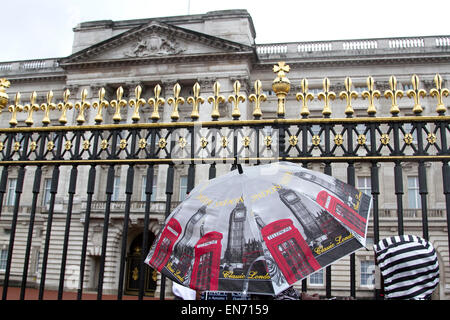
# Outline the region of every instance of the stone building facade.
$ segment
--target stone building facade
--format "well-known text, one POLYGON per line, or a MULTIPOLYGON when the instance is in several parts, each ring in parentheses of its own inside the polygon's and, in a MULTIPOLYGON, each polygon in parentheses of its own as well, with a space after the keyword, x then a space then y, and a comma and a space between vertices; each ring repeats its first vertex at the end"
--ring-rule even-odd
MULTIPOLYGON (((159 84, 166 103, 160 110, 160 122, 171 122, 172 109, 166 100, 175 95, 174 86, 179 83, 181 97, 193 96, 193 85, 199 82, 201 97, 214 96, 214 82, 220 82, 220 93, 226 97, 233 94, 233 85, 237 79, 241 85, 240 92, 247 98, 240 104, 241 120, 252 119, 254 108, 249 96, 255 92, 256 80, 261 80, 261 91, 267 98, 261 105, 262 119, 276 119, 277 98, 272 88, 272 66, 283 60, 290 68, 288 75, 292 87, 286 98, 286 118, 300 118, 301 105, 295 94, 302 91, 302 79, 307 79, 313 98, 309 103, 310 119, 322 118, 324 102, 318 99, 318 93, 324 91, 324 77, 330 80, 330 90, 337 94, 345 89, 345 78, 351 77, 353 89, 358 97, 353 103, 354 117, 366 117, 368 101, 361 98, 361 93, 368 88, 367 77, 373 77, 375 88, 382 93, 390 89, 389 78, 395 75, 398 89, 405 91, 405 97, 398 100, 399 116, 414 116, 412 99, 406 97, 407 90, 414 89, 410 79, 414 73, 420 77, 420 86, 428 92, 435 86, 434 78, 437 73, 441 75, 445 85, 450 75, 450 36, 341 40, 322 42, 295 42, 271 44, 255 44, 256 31, 247 10, 227 10, 194 15, 121 21, 96 21, 79 23, 74 29, 73 53, 67 57, 0 63, 0 78, 7 78, 12 84, 6 91, 12 104, 17 91, 21 93, 23 106, 29 101, 33 91, 37 93, 36 101, 39 105, 47 101, 47 93, 52 90, 55 101, 63 101, 64 90, 69 89, 72 103, 80 101, 83 91, 87 90, 86 102, 97 102, 99 89, 105 88, 104 98, 109 101, 116 99, 117 88, 123 87, 123 99, 135 98, 135 87, 142 86, 142 98, 154 97, 154 87, 159 84)), ((446 212, 441 163, 426 162, 429 237, 439 255, 441 279, 435 298, 447 300, 450 296, 450 272, 446 212)), ((104 273, 103 292, 116 293, 119 279, 118 263, 120 258, 127 167, 115 166, 114 190, 104 273)), ((107 166, 98 169, 89 230, 84 290, 96 290, 101 252, 107 166)), ((64 286, 69 290, 76 290, 79 279, 78 271, 87 195, 88 166, 80 166, 71 224, 64 286)), ((127 235, 127 259, 125 293, 136 294, 136 266, 130 262, 141 250, 138 239, 142 239, 145 177, 145 166, 136 165, 129 228, 127 235)), ((66 218, 70 168, 62 166, 50 244, 46 283, 48 288, 57 288, 59 281, 61 254, 66 218)), ((36 287, 41 280, 42 256, 46 232, 49 190, 52 176, 51 169, 44 166, 38 213, 35 222, 27 283, 36 287)), ((394 186, 394 163, 378 164, 380 172, 379 212, 380 216, 380 238, 398 233, 397 207, 394 186)), ((418 165, 413 162, 401 163, 403 172, 405 233, 422 235, 422 222, 418 189, 418 165)), ((32 192, 24 191, 22 196, 11 269, 11 281, 21 282, 32 192)), ((150 230, 152 239, 160 229, 165 218, 167 165, 156 165, 151 206, 150 230)), ((361 250, 356 253, 356 297, 373 298, 373 252, 361 250)), ((11 167, 0 220, 0 246, 4 262, 10 238, 14 185, 18 168, 11 167)), ((345 259, 332 267, 332 294, 349 295, 349 260, 345 259)), ((172 207, 184 198, 187 188, 188 165, 176 165, 172 207)), ((356 186, 367 193, 371 192, 369 163, 356 163, 356 186)), ((319 272, 307 281, 308 292, 325 293, 325 272, 319 272)), ((346 99, 337 97, 331 103, 332 117, 346 118, 346 99)), ((390 117, 391 100, 382 96, 376 100, 378 117, 390 117)), ((422 99, 423 116, 436 115, 436 98, 428 95, 422 99)), ((219 105, 219 120, 232 120, 233 103, 226 101, 219 105)), ((160 275, 153 271, 148 277, 148 295, 160 291, 160 275)), ((210 121, 214 103, 206 101, 201 105, 198 121, 210 121)), ((209 164, 197 164, 195 184, 208 179, 209 164)), ((179 107, 180 121, 191 121, 191 107, 187 102, 179 107)), ((333 175, 343 181, 347 180, 345 164, 333 164, 333 175)), ((7 128, 12 114, 4 109, 0 116, 1 127, 7 128)), ((125 108, 120 123, 132 123, 132 108, 125 108)), ((86 111, 86 123, 94 124, 97 110, 91 108, 86 111)), ((109 107, 103 114, 105 123, 112 123, 115 111, 109 107)), ((25 186, 31 185, 35 173, 33 168, 28 168, 25 177, 25 186)), ((77 125, 77 113, 72 109, 68 113, 68 124, 77 125)), ((18 126, 26 126, 27 113, 17 113, 18 126)), ((217 165, 217 176, 229 171, 231 164, 217 165)), ((142 118, 151 118, 152 108, 141 108, 142 118)), ((324 171, 322 164, 310 163, 309 168, 324 171)), ((59 123, 56 116, 51 119, 51 125, 59 123)))

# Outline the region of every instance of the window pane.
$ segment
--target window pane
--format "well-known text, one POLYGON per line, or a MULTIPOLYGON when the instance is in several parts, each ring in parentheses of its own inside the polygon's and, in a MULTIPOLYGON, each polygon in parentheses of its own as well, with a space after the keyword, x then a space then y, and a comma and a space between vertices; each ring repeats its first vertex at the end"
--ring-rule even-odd
POLYGON ((44 187, 43 202, 43 206, 49 205, 50 201, 51 179, 48 178, 44 180, 44 187))
POLYGON ((357 188, 361 191, 369 195, 371 195, 371 182, 370 177, 367 176, 357 177, 357 188))
POLYGON ((120 176, 116 176, 114 179, 114 185, 112 197, 112 201, 118 201, 119 197, 120 185, 120 176))
POLYGON ((408 205, 410 209, 419 209, 421 208, 421 204, 419 190, 418 177, 416 176, 409 176, 408 179, 408 205))
POLYGON ((7 196, 6 205, 11 206, 15 205, 14 204, 15 194, 17 182, 17 179, 15 178, 12 178, 8 179, 8 192, 7 196))
MULTIPOLYGON (((146 191, 147 176, 143 176, 142 178, 141 195, 141 201, 146 201, 146 195, 145 191, 146 191)), ((153 177, 152 192, 150 201, 155 201, 156 199, 156 187, 157 177, 155 176, 153 177)))
POLYGON ((187 176, 181 176, 180 179, 180 187, 179 192, 180 190, 179 197, 179 201, 183 201, 186 197, 187 187, 187 183, 188 181, 187 176))
POLYGON ((375 270, 375 266, 373 261, 361 261, 361 263, 360 268, 361 266, 360 275, 360 282, 362 286, 373 286, 375 282, 374 283, 375 278, 374 276, 375 270))
POLYGON ((323 277, 324 273, 323 274, 323 269, 322 269, 318 271, 309 276, 309 281, 311 285, 323 285, 324 283, 323 277))
POLYGON ((1 249, 0 254, 0 270, 2 270, 2 271, 6 269, 7 260, 8 250, 4 249, 1 249))

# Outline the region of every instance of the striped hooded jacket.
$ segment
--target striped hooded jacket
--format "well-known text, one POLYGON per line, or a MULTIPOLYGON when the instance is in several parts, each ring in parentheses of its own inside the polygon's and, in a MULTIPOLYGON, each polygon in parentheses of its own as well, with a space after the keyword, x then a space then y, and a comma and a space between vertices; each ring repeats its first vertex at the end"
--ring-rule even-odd
POLYGON ((384 291, 386 299, 409 299, 418 300, 430 298, 432 293, 439 282, 439 267, 436 253, 430 242, 413 235, 406 235, 402 236, 395 236, 380 240, 374 247, 376 260, 381 272, 384 283, 384 291))

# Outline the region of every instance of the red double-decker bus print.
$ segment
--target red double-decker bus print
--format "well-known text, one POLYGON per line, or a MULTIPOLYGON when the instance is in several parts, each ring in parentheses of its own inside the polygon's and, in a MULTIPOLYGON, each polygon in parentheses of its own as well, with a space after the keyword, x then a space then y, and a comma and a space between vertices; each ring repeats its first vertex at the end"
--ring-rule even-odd
POLYGON ((194 262, 192 274, 190 282, 190 287, 199 290, 212 290, 210 291, 218 290, 218 286, 220 261, 222 246, 221 241, 223 237, 221 233, 213 231, 205 234, 196 244, 194 250, 195 261, 194 262))
POLYGON ((173 249, 173 247, 180 234, 182 230, 180 223, 173 217, 167 224, 162 232, 154 253, 149 263, 153 266, 160 272, 166 264, 169 259, 173 249))
POLYGON ((321 267, 320 265, 314 257, 312 252, 298 230, 293 224, 292 220, 288 219, 281 219, 264 226, 261 230, 262 235, 267 247, 272 255, 289 284, 291 284, 299 280, 304 278, 321 267))
POLYGON ((362 217, 355 211, 343 202, 337 198, 331 195, 323 190, 318 193, 316 202, 320 205, 348 227, 359 235, 364 237, 365 233, 366 219, 362 217))

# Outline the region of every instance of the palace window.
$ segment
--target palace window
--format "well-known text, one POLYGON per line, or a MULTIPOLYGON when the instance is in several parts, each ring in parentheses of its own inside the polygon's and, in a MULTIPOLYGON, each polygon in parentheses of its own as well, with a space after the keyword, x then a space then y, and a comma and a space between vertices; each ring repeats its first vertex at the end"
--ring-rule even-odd
POLYGON ((50 192, 51 188, 51 184, 52 180, 51 178, 47 178, 45 179, 44 180, 44 189, 42 201, 42 205, 45 206, 49 205, 50 204, 50 200, 51 194, 50 192))
POLYGON ((357 178, 357 188, 361 191, 368 195, 371 195, 371 178, 368 176, 361 176, 357 178))
MULTIPOLYGON (((141 195, 141 201, 146 201, 146 194, 145 192, 146 190, 147 176, 142 176, 141 195)), ((156 201, 157 183, 157 178, 155 175, 153 178, 152 190, 151 199, 149 200, 153 201, 156 201)))
POLYGON ((114 183, 112 197, 111 201, 117 201, 119 200, 120 188, 120 176, 115 176, 114 179, 114 183))
POLYGON ((179 201, 184 201, 186 197, 187 193, 188 176, 182 176, 180 177, 179 194, 179 201))
POLYGON ((314 273, 309 276, 309 284, 312 285, 316 286, 320 286, 324 284, 324 269, 322 269, 314 273))
POLYGON ((373 261, 371 260, 362 260, 360 266, 360 282, 361 286, 367 286, 369 287, 374 286, 375 282, 374 283, 375 277, 375 265, 373 261))
POLYGON ((0 252, 0 271, 5 271, 7 263, 8 250, 6 249, 1 249, 0 252))
POLYGON ((17 178, 9 178, 8 181, 7 196, 6 201, 6 205, 9 206, 13 206, 14 204, 15 198, 15 194, 17 182, 17 178))
POLYGON ((419 180, 417 176, 408 176, 408 205, 409 209, 421 209, 421 203, 419 191, 419 180))

